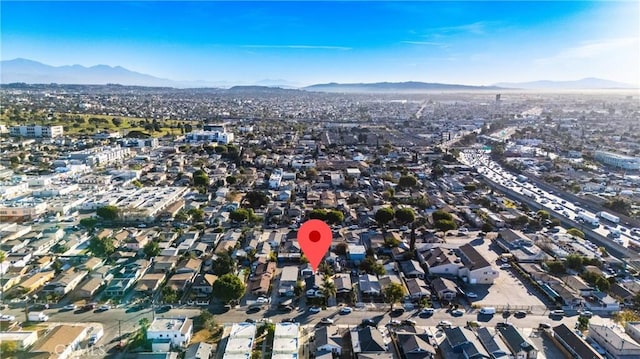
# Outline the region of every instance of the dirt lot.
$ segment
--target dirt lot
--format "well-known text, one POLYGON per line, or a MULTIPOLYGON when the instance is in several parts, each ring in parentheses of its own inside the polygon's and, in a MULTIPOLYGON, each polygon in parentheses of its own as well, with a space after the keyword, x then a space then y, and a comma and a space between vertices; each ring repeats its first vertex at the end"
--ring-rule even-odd
MULTIPOLYGON (((495 307, 501 311, 507 308, 511 310, 532 310, 533 312, 543 314, 546 310, 546 305, 538 296, 538 294, 518 279, 513 269, 499 269, 500 275, 492 286, 482 285, 469 285, 465 288, 466 292, 471 292, 475 293, 479 296, 474 299, 470 299, 472 305, 479 307, 486 306, 491 306, 495 307)), ((499 255, 500 249, 496 247, 495 250, 489 239, 475 238, 476 239, 453 238, 447 238, 447 243, 463 244, 467 243, 471 243, 477 251, 483 255, 495 268, 499 268, 499 255)))

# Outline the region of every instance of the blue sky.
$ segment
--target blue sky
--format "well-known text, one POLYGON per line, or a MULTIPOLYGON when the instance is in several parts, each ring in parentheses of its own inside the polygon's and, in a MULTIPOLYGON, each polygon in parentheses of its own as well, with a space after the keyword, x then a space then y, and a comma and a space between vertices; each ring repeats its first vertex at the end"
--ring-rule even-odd
POLYGON ((597 77, 640 85, 640 6, 638 1, 615 2, 609 1, 587 2, 572 1, 518 2, 496 1, 485 2, 425 1, 401 2, 167 2, 78 2, 28 2, 1 1, 1 59, 6 60, 22 57, 53 65, 119 65, 132 70, 175 80, 225 81, 235 83, 252 83, 266 79, 281 79, 302 85, 329 82, 419 81, 476 84, 490 84, 503 81, 562 80, 597 77))

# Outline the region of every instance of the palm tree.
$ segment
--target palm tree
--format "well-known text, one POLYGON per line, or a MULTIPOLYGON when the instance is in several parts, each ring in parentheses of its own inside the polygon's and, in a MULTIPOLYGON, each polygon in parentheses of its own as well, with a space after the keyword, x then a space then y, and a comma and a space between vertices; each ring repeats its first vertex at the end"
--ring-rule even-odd
POLYGON ((325 275, 323 279, 322 290, 323 295, 325 299, 325 303, 328 304, 328 299, 337 295, 337 291, 336 287, 330 276, 326 275, 325 275))

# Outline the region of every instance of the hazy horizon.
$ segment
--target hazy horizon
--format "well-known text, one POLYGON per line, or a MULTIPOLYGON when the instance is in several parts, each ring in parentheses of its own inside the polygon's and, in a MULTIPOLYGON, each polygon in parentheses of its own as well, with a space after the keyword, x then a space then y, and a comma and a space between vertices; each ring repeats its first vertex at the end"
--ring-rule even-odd
POLYGON ((640 4, 636 2, 404 2, 108 2, 3 2, 1 16, 2 60, 24 58, 55 66, 80 64, 87 67, 104 64, 172 80, 241 83, 254 83, 270 79, 298 86, 331 82, 349 83, 418 81, 475 85, 490 85, 501 82, 522 82, 542 80, 567 81, 593 77, 640 86, 640 4))

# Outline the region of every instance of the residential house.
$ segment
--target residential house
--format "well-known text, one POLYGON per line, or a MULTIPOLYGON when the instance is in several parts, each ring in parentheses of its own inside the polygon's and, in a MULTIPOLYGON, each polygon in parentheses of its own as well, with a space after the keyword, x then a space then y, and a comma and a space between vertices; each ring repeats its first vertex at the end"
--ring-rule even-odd
POLYGON ((473 332, 468 329, 461 327, 455 327, 451 328, 445 328, 444 333, 446 338, 445 342, 451 350, 442 350, 443 346, 441 343, 440 347, 446 359, 460 358, 471 359, 489 359, 490 357, 473 332))
POLYGON ((560 324, 560 325, 553 327, 553 337, 556 342, 569 353, 572 358, 579 359, 601 359, 605 358, 601 355, 580 336, 564 324, 560 324))
POLYGON ((510 359, 510 351, 504 342, 494 330, 487 327, 480 327, 476 329, 476 334, 478 339, 491 357, 493 359, 510 359))
POLYGON ((281 296, 294 297, 294 289, 296 285, 298 278, 298 267, 294 266, 287 266, 282 269, 280 279, 280 283, 278 291, 279 295, 281 296))
POLYGON ((212 274, 197 274, 193 281, 192 287, 192 291, 202 294, 211 294, 213 291, 213 285, 218 277, 212 274))
POLYGON ((425 272, 420 265, 419 261, 411 260, 404 261, 400 262, 399 263, 402 271, 406 278, 416 278, 425 279, 425 272))
POLYGON ((41 355, 45 358, 65 359, 70 358, 73 351, 79 349, 81 342, 87 337, 89 327, 87 326, 63 325, 58 325, 52 329, 41 339, 37 341, 29 351, 30 354, 41 355))
POLYGON ((356 244, 349 244, 348 247, 348 259, 356 265, 362 262, 365 258, 366 253, 366 249, 365 246, 356 244))
POLYGON ((423 279, 417 278, 409 278, 405 280, 406 284, 406 289, 407 287, 409 297, 413 300, 418 300, 427 297, 431 296, 431 293, 428 286, 423 279))
POLYGON ((55 277, 55 271, 49 271, 47 272, 38 272, 34 274, 30 277, 26 279, 19 284, 19 287, 23 289, 27 294, 32 292, 36 290, 44 285, 55 277))
POLYGON ((431 284, 435 293, 440 300, 444 300, 451 301, 456 298, 458 292, 458 288, 456 284, 452 281, 448 279, 444 278, 435 278, 431 284))
POLYGON ((203 342, 195 343, 188 346, 183 359, 209 359, 213 356, 213 352, 214 346, 210 344, 203 342))
POLYGON ((465 244, 459 248, 459 254, 465 267, 459 269, 458 276, 470 284, 493 284, 494 280, 499 276, 499 271, 492 266, 471 244, 465 244))
POLYGON ((158 256, 154 258, 153 267, 153 271, 159 273, 157 272, 166 273, 172 271, 176 266, 177 258, 172 256, 158 256))
POLYGON ((634 301, 634 297, 640 292, 640 283, 635 281, 631 282, 617 282, 611 285, 609 292, 613 297, 619 300, 626 305, 633 305, 634 301))
POLYGON ((150 272, 143 275, 137 283, 135 287, 135 291, 147 295, 151 295, 157 291, 161 285, 164 281, 166 277, 166 273, 152 273, 150 272))
POLYGON ((182 262, 177 268, 175 272, 178 273, 192 273, 194 274, 199 273, 202 265, 202 260, 193 258, 189 258, 186 262, 182 262))
POLYGON ((135 236, 129 237, 125 240, 125 245, 128 250, 136 252, 142 250, 145 245, 150 242, 150 239, 147 234, 140 234, 135 236))
POLYGON ((431 343, 430 338, 428 334, 420 334, 405 332, 398 332, 396 335, 397 344, 404 359, 433 359, 436 355, 436 351, 431 343))
POLYGON ((191 284, 195 278, 196 274, 191 272, 187 272, 185 273, 175 273, 169 278, 167 282, 167 286, 177 291, 185 291, 191 284))
POLYGON ((76 271, 72 268, 62 273, 54 280, 50 282, 43 288, 43 292, 48 293, 52 293, 59 296, 63 296, 75 289, 78 284, 88 275, 88 271, 76 271))
POLYGON ((341 355, 342 351, 342 336, 337 326, 323 326, 315 331, 315 344, 316 358, 318 355, 318 353, 327 352, 334 353, 337 355, 341 355))
POLYGON ((588 337, 596 342, 614 358, 619 359, 625 359, 640 358, 640 343, 630 335, 639 338, 640 329, 637 323, 628 323, 628 332, 625 332, 622 328, 615 324, 601 324, 589 323, 588 337))
POLYGON ((585 306, 587 309, 596 313, 605 313, 612 314, 616 313, 620 311, 620 303, 611 296, 604 292, 593 292, 591 297, 593 300, 585 301, 585 306))
POLYGON ((439 247, 435 247, 419 253, 418 259, 427 266, 430 276, 457 276, 459 269, 463 267, 461 259, 456 256, 453 250, 443 249, 439 247))
POLYGON ((147 339, 152 341, 159 340, 161 341, 169 339, 172 347, 186 347, 190 341, 193 334, 193 323, 191 319, 187 318, 155 318, 147 330, 147 339))
POLYGON ((336 292, 338 296, 342 295, 346 295, 350 296, 352 292, 353 286, 352 288, 351 276, 347 273, 339 273, 334 276, 334 283, 336 287, 336 292))
POLYGON ((75 290, 73 294, 74 298, 83 299, 89 299, 93 297, 106 283, 105 279, 101 277, 92 277, 87 280, 79 285, 75 290))
POLYGON ((367 327, 360 328, 355 328, 350 330, 351 341, 352 345, 352 351, 357 357, 361 354, 374 354, 387 352, 388 348, 380 332, 377 328, 367 327))
POLYGON ((498 331, 512 354, 518 359, 536 359, 538 354, 538 349, 533 346, 519 330, 512 325, 498 327, 498 331))
POLYGON ((381 285, 377 277, 373 275, 369 274, 361 274, 359 277, 359 288, 361 293, 372 296, 378 296, 382 294, 382 290, 381 285))

